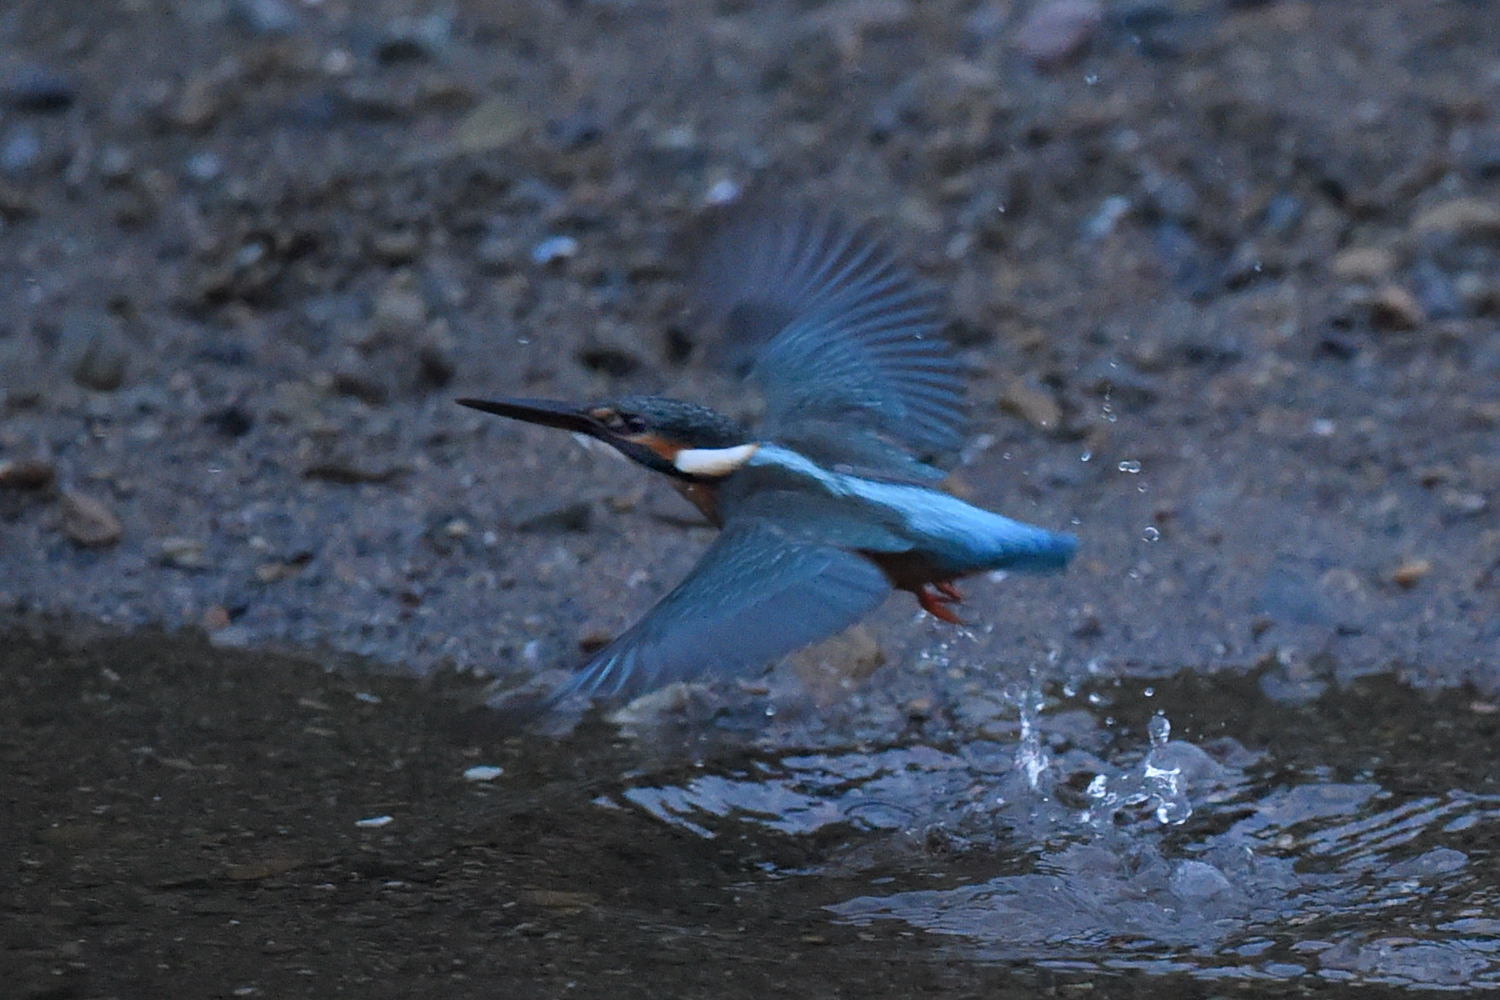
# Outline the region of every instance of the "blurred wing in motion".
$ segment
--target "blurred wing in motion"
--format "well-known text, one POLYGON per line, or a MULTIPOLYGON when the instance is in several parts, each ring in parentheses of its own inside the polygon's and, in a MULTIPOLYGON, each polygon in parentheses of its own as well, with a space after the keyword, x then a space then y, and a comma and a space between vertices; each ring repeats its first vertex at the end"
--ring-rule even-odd
POLYGON ((751 674, 789 652, 845 629, 880 604, 892 587, 880 569, 860 555, 831 546, 797 540, 770 519, 748 518, 729 522, 690 574, 641 619, 551 694, 551 705, 579 696, 625 701, 670 683, 706 677, 751 674))
POLYGON ((782 215, 751 210, 720 232, 705 255, 700 274, 702 296, 726 327, 731 359, 762 391, 766 400, 765 437, 788 444, 816 461, 904 477, 934 479, 942 475, 927 462, 960 446, 965 432, 962 371, 941 334, 944 318, 939 295, 921 283, 863 230, 851 226, 834 214, 810 208, 782 215))

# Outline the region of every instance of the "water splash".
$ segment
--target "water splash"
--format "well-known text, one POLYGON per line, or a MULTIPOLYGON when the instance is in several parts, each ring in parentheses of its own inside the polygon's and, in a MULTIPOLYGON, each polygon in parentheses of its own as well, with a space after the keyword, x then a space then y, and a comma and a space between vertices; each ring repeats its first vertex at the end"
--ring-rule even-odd
MULTIPOLYGON (((951 725, 977 727, 984 735, 947 730, 943 749, 921 744, 789 752, 744 764, 697 769, 685 784, 639 779, 610 799, 697 835, 752 843, 749 832, 818 837, 820 864, 789 873, 818 876, 819 898, 848 885, 830 913, 857 926, 885 920, 946 938, 973 960, 1018 961, 1060 971, 1180 973, 1203 979, 1273 983, 1364 983, 1455 990, 1500 990, 1500 892, 1473 857, 1500 832, 1500 795, 1487 762, 1466 777, 1444 764, 1447 792, 1432 786, 1433 765, 1390 743, 1389 725, 1377 737, 1344 731, 1330 741, 1308 740, 1325 722, 1260 704, 1254 683, 1221 693, 1197 679, 1136 684, 1078 677, 1043 696, 1047 667, 1039 657, 1037 669, 951 725), (1180 718, 1213 720, 1232 732, 1239 718, 1263 720, 1249 729, 1269 749, 1259 755, 1225 737, 1200 744, 1176 734, 1180 718), (1299 739, 1280 739, 1263 721, 1283 719, 1299 739)), ((1383 704, 1353 704, 1343 689, 1329 719, 1392 717, 1411 701, 1400 691, 1383 704)), ((1465 709, 1457 702, 1442 710, 1451 721, 1465 709)), ((1459 724, 1454 740, 1480 740, 1459 724)))
POLYGON ((1158 713, 1147 723, 1151 748, 1142 763, 1142 788, 1157 801, 1154 812, 1158 822, 1164 825, 1180 825, 1190 818, 1193 810, 1183 782, 1183 754, 1174 751, 1170 743, 1171 723, 1164 714, 1158 713))

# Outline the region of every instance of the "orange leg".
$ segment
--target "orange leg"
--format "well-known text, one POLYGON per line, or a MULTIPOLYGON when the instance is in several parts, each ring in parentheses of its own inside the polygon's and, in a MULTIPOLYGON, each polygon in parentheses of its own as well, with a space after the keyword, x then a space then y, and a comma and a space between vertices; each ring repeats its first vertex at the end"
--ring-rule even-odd
POLYGON ((950 581, 941 581, 928 585, 924 584, 912 590, 921 606, 926 612, 941 620, 956 625, 964 625, 963 620, 956 615, 948 605, 962 602, 962 596, 950 581))

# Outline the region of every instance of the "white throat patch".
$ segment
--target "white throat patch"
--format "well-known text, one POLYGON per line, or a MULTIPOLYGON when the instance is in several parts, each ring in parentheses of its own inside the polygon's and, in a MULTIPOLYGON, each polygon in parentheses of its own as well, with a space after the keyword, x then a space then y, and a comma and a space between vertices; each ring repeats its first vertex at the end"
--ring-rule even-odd
POLYGON ((726 476, 743 466, 756 452, 760 446, 757 442, 743 445, 716 449, 684 449, 675 454, 674 465, 680 471, 689 475, 709 477, 721 477, 726 476))

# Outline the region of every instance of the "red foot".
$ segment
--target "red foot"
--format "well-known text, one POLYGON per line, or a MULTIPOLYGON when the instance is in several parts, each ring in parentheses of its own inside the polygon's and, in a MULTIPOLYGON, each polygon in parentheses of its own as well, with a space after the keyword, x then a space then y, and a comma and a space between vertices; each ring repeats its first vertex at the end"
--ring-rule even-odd
POLYGON ((920 586, 913 591, 923 609, 935 617, 950 624, 963 625, 963 620, 956 615, 948 605, 962 602, 962 595, 950 581, 941 581, 920 586))

